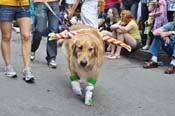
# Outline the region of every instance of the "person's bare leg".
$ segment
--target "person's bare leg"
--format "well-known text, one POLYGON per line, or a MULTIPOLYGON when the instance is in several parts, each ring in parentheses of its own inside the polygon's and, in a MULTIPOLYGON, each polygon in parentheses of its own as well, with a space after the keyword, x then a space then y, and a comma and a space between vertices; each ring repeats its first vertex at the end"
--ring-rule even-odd
POLYGON ((137 44, 137 43, 136 39, 131 36, 130 34, 126 33, 124 35, 124 42, 131 46, 133 48, 135 48, 137 44))
POLYGON ((10 65, 11 55, 10 56, 11 50, 9 49, 11 49, 10 45, 11 41, 10 43, 11 38, 12 26, 12 21, 1 21, 0 23, 1 33, 2 31, 1 36, 2 36, 1 43, 1 49, 3 58, 5 62, 6 67, 7 66, 10 65))
POLYGON ((30 62, 31 46, 31 42, 30 35, 31 29, 30 18, 28 17, 23 17, 25 18, 21 18, 17 19, 18 24, 19 24, 21 35, 22 50, 23 58, 24 65, 24 69, 26 69, 30 67, 30 62))
MULTIPOLYGON (((117 46, 116 53, 115 51, 115 56, 120 56, 122 46, 121 48, 121 46, 117 46)), ((124 38, 123 34, 119 34, 118 32, 117 36, 117 40, 120 40, 118 41, 124 42, 124 38)))

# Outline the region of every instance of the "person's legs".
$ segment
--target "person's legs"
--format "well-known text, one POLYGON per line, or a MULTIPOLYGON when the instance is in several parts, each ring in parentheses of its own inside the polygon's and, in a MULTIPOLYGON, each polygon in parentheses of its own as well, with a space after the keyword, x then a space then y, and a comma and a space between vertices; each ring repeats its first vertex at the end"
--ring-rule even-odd
POLYGON ((30 56, 31 50, 30 52, 31 48, 31 44, 30 35, 31 29, 30 18, 28 17, 23 17, 25 18, 21 18, 17 19, 17 21, 19 25, 21 33, 21 37, 22 49, 23 58, 24 66, 25 69, 30 67, 30 56))
POLYGON ((98 0, 88 0, 90 1, 86 0, 86 2, 85 0, 81 8, 81 15, 80 13, 82 21, 84 24, 90 25, 96 28, 98 28, 98 11, 97 13, 98 9, 98 0), (89 10, 90 9, 92 10, 89 10))
POLYGON ((21 45, 22 43, 21 47, 23 58, 24 65, 23 76, 24 81, 28 82, 29 83, 34 83, 34 77, 31 71, 30 61, 31 45, 30 35, 31 31, 30 14, 29 10, 29 6, 25 6, 27 7, 17 7, 16 17, 17 21, 18 25, 19 24, 21 40, 21 45))
POLYGON ((168 67, 165 71, 164 73, 167 74, 171 74, 175 73, 175 36, 171 36, 170 39, 169 45, 168 43, 165 47, 164 45, 163 48, 172 58, 172 59, 169 66, 168 67))
MULTIPOLYGON (((135 48, 137 44, 137 42, 130 34, 126 33, 124 34, 118 34, 117 39, 128 44, 129 45, 133 48, 135 48)), ((122 47, 121 46, 117 46, 117 50, 115 54, 118 55, 120 55, 121 49, 122 47)))
POLYGON ((1 34, 2 38, 1 43, 1 49, 3 58, 5 62, 6 67, 7 66, 10 65, 10 58, 11 60, 10 54, 11 50, 9 49, 11 49, 10 45, 11 41, 10 42, 11 38, 12 26, 12 21, 0 21, 1 34))
MULTIPOLYGON (((121 46, 117 46, 115 54, 115 56, 120 56, 122 46, 121 48, 121 46)), ((117 36, 117 40, 118 40, 122 42, 124 42, 124 35, 123 34, 119 34, 118 32, 117 36)))
POLYGON ((168 21, 169 22, 173 21, 173 15, 174 11, 167 11, 167 15, 168 21))
POLYGON ((123 34, 124 40, 124 42, 131 46, 133 48, 135 48, 137 46, 137 42, 135 38, 133 38, 130 34, 126 33, 123 34))
POLYGON ((32 52, 36 52, 36 51, 39 47, 42 37, 42 35, 45 29, 46 29, 47 21, 46 6, 45 7, 44 3, 34 3, 35 7, 35 28, 33 34, 32 41, 31 50, 32 52))
POLYGON ((164 43, 164 41, 159 37, 161 36, 156 36, 153 40, 151 45, 149 49, 149 52, 154 56, 158 56, 159 53, 161 48, 164 43))
MULTIPOLYGON (((47 49, 47 54, 46 59, 49 63, 50 61, 51 60, 55 60, 57 55, 57 40, 49 41, 48 39, 47 43, 47 47, 46 51, 47 49)), ((59 24, 58 19, 56 19, 56 17, 49 11, 47 15, 48 15, 48 26, 49 32, 58 32, 58 28, 57 28, 59 24)), ((49 4, 52 8, 56 14, 59 14, 59 9, 58 2, 50 2, 49 4)))
POLYGON ((137 15, 138 7, 138 3, 133 4, 131 5, 131 9, 130 9, 132 13, 135 18, 136 21, 137 19, 137 15))
POLYGON ((10 48, 11 39, 12 25, 12 21, 0 21, 1 37, 2 35, 1 45, 1 49, 3 58, 5 62, 5 74, 7 77, 16 78, 17 76, 16 72, 14 70, 12 65, 11 64, 11 60, 10 62, 11 58, 11 46, 10 48))
POLYGON ((159 53, 162 46, 163 46, 164 42, 162 38, 159 37, 161 36, 156 36, 153 40, 151 45, 149 49, 149 51, 152 55, 152 58, 148 61, 144 63, 143 68, 157 68, 158 66, 157 60, 158 58, 157 57, 159 53))
POLYGON ((147 36, 148 35, 144 34, 145 24, 144 23, 148 18, 148 8, 146 3, 142 3, 141 6, 141 15, 142 29, 141 35, 142 41, 142 45, 145 45, 146 43, 147 36))

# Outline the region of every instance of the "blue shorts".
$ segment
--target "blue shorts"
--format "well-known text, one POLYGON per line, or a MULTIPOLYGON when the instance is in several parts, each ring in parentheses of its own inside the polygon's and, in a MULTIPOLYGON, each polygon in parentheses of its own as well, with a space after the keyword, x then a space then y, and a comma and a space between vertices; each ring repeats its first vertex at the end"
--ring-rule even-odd
POLYGON ((19 6, 10 6, 0 5, 0 20, 3 21, 10 21, 15 20, 19 18, 26 17, 30 17, 30 10, 29 6, 21 6, 23 7, 19 6))

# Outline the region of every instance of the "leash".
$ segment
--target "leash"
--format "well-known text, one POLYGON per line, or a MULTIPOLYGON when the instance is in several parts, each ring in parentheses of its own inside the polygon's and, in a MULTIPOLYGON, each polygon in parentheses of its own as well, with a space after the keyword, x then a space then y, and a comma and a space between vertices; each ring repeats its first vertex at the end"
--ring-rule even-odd
POLYGON ((57 19, 61 24, 62 25, 64 26, 67 31, 70 31, 68 26, 63 22, 60 20, 60 19, 50 6, 47 2, 48 1, 44 0, 43 1, 46 6, 52 13, 57 19))

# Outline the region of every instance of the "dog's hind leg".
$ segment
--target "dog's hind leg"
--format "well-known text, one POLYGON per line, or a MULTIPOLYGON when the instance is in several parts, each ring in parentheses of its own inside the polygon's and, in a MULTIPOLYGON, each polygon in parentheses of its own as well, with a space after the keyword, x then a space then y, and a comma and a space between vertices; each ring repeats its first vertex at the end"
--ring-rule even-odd
POLYGON ((71 77, 70 75, 72 89, 75 94, 81 96, 82 94, 81 88, 79 80, 79 77, 76 75, 72 75, 71 77))

